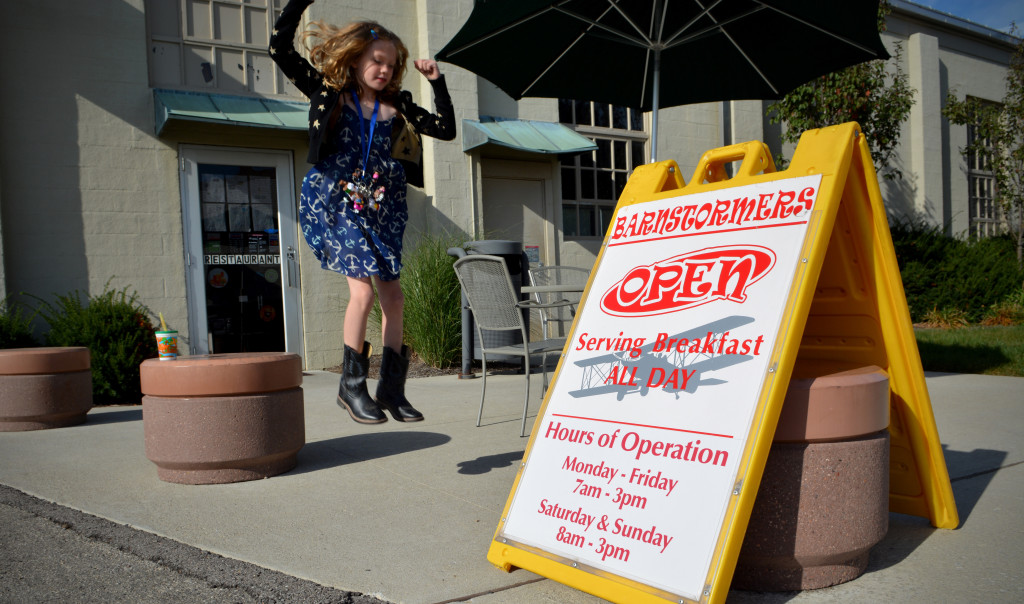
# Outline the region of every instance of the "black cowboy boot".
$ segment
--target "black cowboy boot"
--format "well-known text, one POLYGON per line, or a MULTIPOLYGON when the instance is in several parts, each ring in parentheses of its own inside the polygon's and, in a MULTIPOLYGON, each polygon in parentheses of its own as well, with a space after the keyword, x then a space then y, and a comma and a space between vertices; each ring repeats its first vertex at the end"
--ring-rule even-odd
POLYGON ((380 378, 376 392, 377 404, 391 413, 392 417, 397 421, 410 422, 423 420, 423 415, 411 406, 404 393, 409 363, 409 355, 407 346, 403 345, 401 355, 388 346, 384 348, 380 372, 380 378))
POLYGON ((370 424, 382 423, 387 421, 387 417, 370 396, 367 391, 366 382, 368 372, 370 344, 364 341, 363 352, 359 353, 346 345, 344 349, 343 372, 340 382, 337 404, 348 411, 353 420, 359 423, 370 424))

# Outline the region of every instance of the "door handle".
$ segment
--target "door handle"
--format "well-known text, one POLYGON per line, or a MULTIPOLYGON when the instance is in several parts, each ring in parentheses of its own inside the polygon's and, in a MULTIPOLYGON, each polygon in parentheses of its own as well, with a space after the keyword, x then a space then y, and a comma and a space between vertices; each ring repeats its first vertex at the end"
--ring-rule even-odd
POLYGON ((296 287, 297 279, 292 278, 296 268, 295 261, 296 249, 289 245, 286 250, 286 259, 288 264, 287 269, 287 287, 296 287))

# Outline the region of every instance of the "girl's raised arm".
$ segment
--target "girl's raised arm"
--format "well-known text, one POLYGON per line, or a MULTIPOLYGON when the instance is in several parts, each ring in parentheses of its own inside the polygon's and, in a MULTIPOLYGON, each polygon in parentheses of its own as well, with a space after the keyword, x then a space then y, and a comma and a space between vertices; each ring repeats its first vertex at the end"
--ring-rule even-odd
POLYGON ((413 103, 411 93, 403 91, 397 100, 396 107, 399 111, 418 133, 443 140, 449 141, 455 139, 456 131, 454 110, 451 98, 446 86, 446 82, 436 62, 431 59, 418 59, 413 62, 414 67, 427 78, 432 88, 436 113, 431 112, 413 103))
POLYGON ((321 79, 314 67, 296 50, 294 41, 302 13, 314 0, 290 0, 283 10, 281 15, 276 23, 270 39, 269 50, 271 56, 288 79, 293 82, 299 90, 308 97, 312 96, 319 87, 321 79))

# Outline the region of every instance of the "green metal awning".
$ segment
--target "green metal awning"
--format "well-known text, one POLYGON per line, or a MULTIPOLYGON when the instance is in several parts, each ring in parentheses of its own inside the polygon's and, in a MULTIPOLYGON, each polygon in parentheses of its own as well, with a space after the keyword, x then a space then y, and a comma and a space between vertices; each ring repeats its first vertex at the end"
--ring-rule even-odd
POLYGON ((489 144, 533 153, 552 154, 577 153, 596 149, 596 144, 561 123, 495 118, 482 115, 480 120, 463 120, 463 150, 468 151, 489 144))
POLYGON ((159 89, 154 89, 154 103, 156 116, 155 129, 159 136, 168 122, 177 120, 194 121, 305 131, 308 127, 308 102, 275 100, 271 99, 159 89))

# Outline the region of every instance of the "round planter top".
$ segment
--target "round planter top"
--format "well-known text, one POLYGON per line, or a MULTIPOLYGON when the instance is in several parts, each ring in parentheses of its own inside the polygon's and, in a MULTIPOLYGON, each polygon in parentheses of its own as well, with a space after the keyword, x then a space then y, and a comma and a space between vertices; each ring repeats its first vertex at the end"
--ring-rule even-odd
POLYGON ((834 361, 804 361, 800 360, 794 367, 775 433, 774 442, 815 442, 854 438, 883 430, 889 426, 889 383, 887 373, 879 367, 871 365, 866 366, 834 361))
POLYGON ((146 395, 169 397, 226 396, 272 392, 299 387, 302 382, 301 359, 297 354, 276 352, 238 353, 186 356, 171 360, 148 359, 140 366, 141 390, 146 395))
POLYGON ((0 349, 0 375, 32 375, 76 372, 90 369, 90 350, 85 347, 39 347, 34 348, 0 349))

